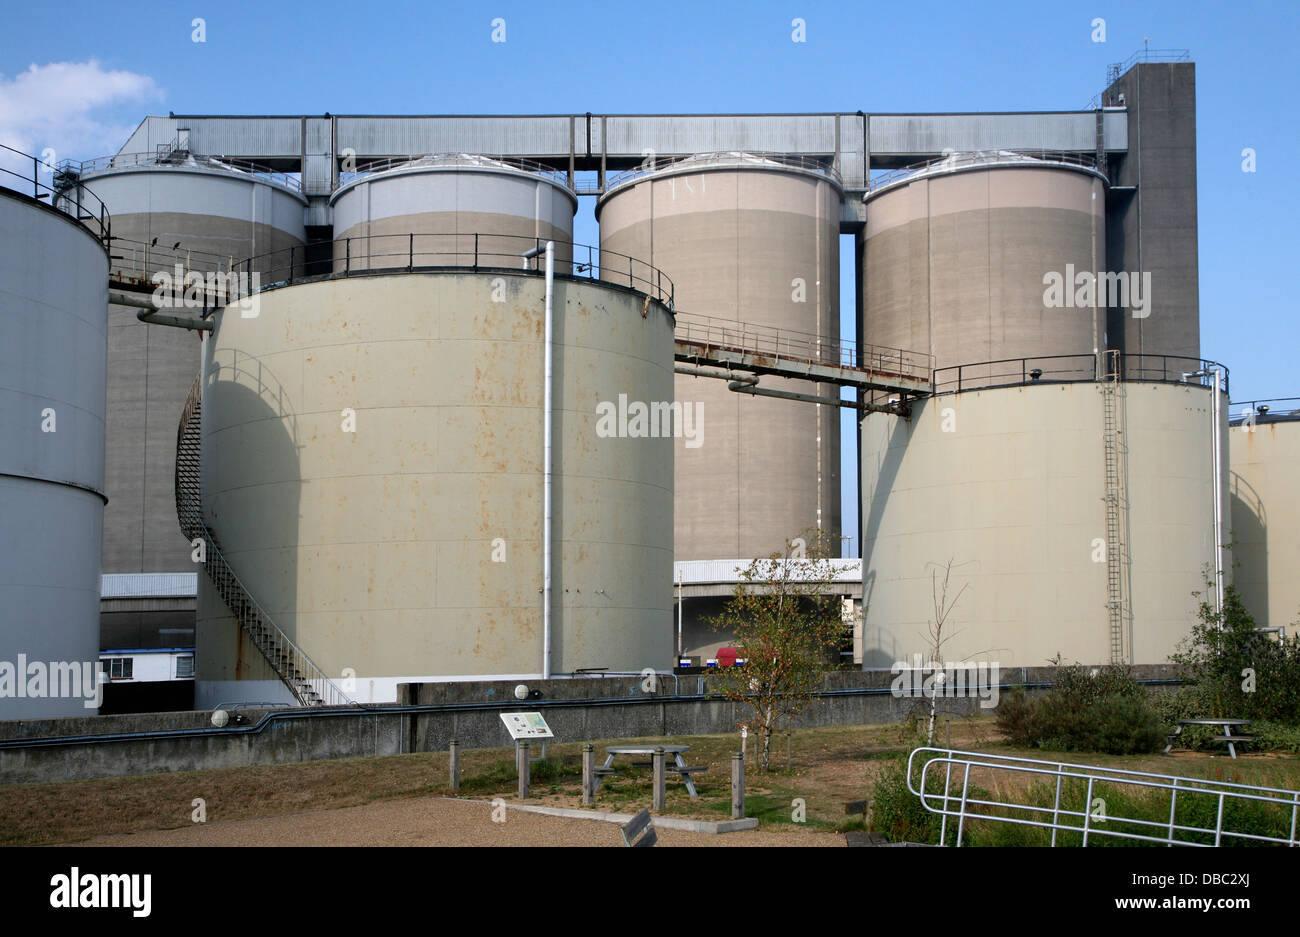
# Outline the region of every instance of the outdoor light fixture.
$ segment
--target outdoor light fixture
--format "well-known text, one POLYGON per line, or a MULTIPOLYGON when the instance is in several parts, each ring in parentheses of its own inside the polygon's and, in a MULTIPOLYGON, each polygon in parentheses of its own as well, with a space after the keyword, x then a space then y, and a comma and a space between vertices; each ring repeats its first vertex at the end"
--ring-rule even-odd
POLYGON ((529 688, 524 684, 520 684, 515 687, 514 694, 517 699, 523 700, 529 697, 529 688))

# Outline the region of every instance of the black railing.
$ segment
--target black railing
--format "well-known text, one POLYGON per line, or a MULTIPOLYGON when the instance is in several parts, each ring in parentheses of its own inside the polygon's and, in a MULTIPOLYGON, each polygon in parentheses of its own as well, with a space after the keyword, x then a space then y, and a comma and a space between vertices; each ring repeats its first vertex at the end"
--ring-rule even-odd
POLYGON ((1264 422, 1300 420, 1300 396, 1290 398, 1273 398, 1245 401, 1233 401, 1229 406, 1229 417, 1231 425, 1239 425, 1244 422, 1264 422))
MULTIPOLYGON (((326 278, 453 270, 527 272, 541 272, 545 258, 540 255, 525 260, 523 254, 546 247, 547 238, 489 233, 437 234, 401 233, 338 238, 331 241, 287 248, 235 262, 232 273, 257 274, 263 289, 326 278)), ((555 274, 583 278, 629 287, 674 309, 674 288, 671 279, 659 269, 636 258, 597 247, 555 240, 555 274)))
POLYGON ((42 162, 39 158, 4 145, 0 145, 0 185, 22 194, 30 193, 34 200, 43 201, 87 227, 107 247, 111 240, 111 219, 109 211, 101 200, 78 185, 64 187, 60 184, 61 174, 59 170, 42 162), (51 177, 49 184, 41 181, 42 171, 51 177), (27 167, 30 162, 30 175, 27 167))
MULTIPOLYGON (((1041 356, 1005 359, 938 368, 934 371, 932 385, 934 395, 989 388, 1035 384, 1093 382, 1109 378, 1108 365, 1099 355, 1088 354, 1041 356)), ((1121 354, 1119 358, 1119 381, 1185 383, 1208 387, 1212 377, 1211 369, 1218 368, 1222 371, 1221 390, 1228 393, 1228 369, 1213 361, 1185 356, 1150 354, 1121 354)))

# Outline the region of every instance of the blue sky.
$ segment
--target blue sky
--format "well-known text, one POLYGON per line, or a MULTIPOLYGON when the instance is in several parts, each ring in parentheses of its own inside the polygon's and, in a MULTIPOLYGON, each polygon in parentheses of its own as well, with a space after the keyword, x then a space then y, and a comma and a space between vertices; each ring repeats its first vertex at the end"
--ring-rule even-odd
MULTIPOLYGON (((53 147, 61 160, 111 153, 147 113, 445 113, 959 111, 1081 108, 1102 88, 1107 64, 1127 59, 1149 36, 1151 49, 1188 49, 1197 65, 1199 246, 1202 355, 1230 366, 1234 400, 1300 395, 1300 319, 1296 293, 1296 222, 1300 214, 1300 138, 1295 97, 1300 87, 1300 3, 1275 3, 838 3, 799 1, 733 3, 551 3, 383 4, 317 2, 299 5, 190 0, 166 3, 8 4, 0 44, 0 141, 30 151, 53 147), (491 42, 492 19, 506 20, 506 43, 491 42), (791 42, 792 19, 806 20, 806 43, 791 42), (1257 172, 1242 173, 1242 149, 1256 150, 1257 172), (1092 42, 1093 19, 1105 19, 1106 43, 1092 42), (205 19, 205 43, 191 41, 195 17, 205 19)), ((852 257, 844 252, 844 333, 852 335, 852 257)), ((596 243, 590 200, 585 200, 574 239, 596 243)), ((852 531, 856 495, 846 486, 844 528, 852 531)), ((846 415, 845 458, 854 452, 846 415)))

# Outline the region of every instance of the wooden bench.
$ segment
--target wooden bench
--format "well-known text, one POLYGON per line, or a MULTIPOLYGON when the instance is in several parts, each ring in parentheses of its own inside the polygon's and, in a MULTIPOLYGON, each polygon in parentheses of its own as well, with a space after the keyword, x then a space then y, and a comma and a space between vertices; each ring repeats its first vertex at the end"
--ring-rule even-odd
POLYGON ((621 825, 620 829, 626 846, 633 847, 653 847, 657 841, 657 834, 651 823, 652 818, 649 809, 644 808, 626 823, 621 825))

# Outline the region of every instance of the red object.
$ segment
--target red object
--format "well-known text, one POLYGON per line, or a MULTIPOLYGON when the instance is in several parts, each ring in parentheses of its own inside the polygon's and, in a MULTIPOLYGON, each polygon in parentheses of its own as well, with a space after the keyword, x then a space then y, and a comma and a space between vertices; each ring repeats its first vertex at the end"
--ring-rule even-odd
POLYGON ((716 657, 719 667, 731 666, 735 664, 739 655, 737 649, 733 647, 721 647, 717 652, 716 657))

